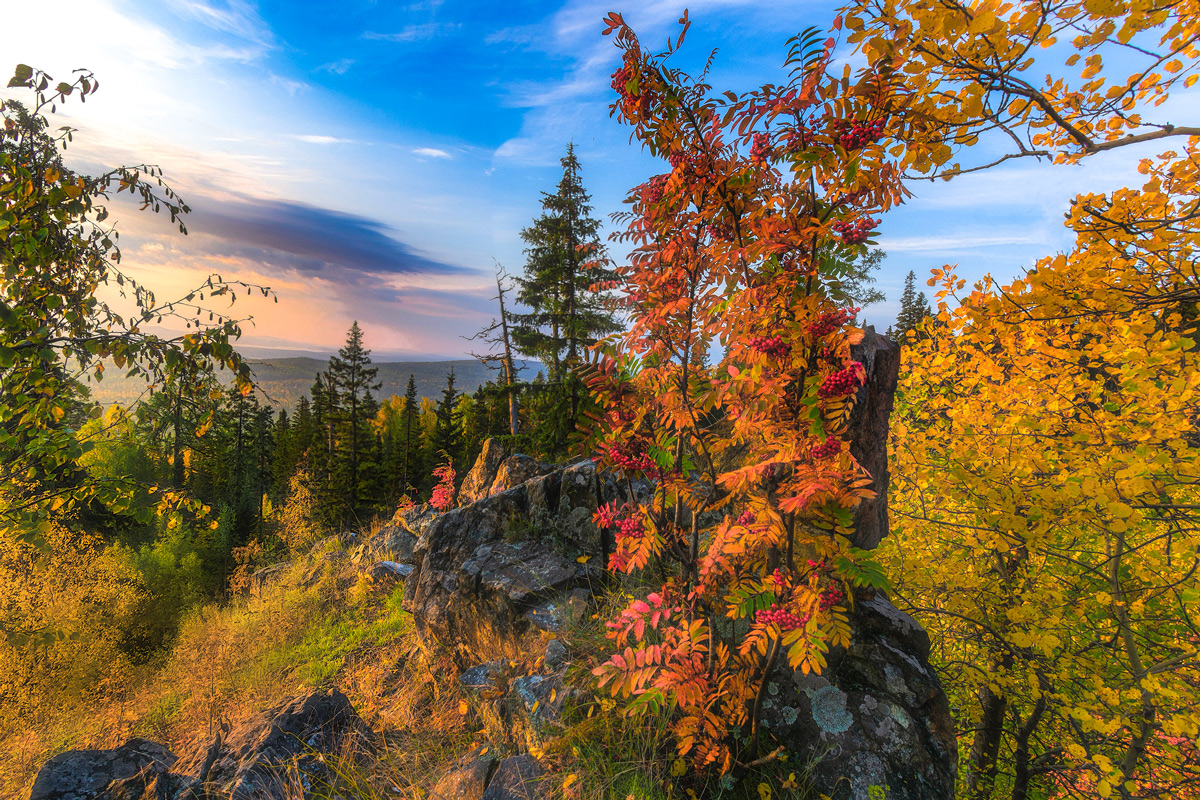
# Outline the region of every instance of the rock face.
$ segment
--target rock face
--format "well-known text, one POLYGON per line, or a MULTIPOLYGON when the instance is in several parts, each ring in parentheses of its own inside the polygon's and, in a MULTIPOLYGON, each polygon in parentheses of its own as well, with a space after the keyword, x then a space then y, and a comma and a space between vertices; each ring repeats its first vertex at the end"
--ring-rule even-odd
POLYGON ((211 793, 237 800, 270 797, 287 797, 289 782, 309 783, 326 769, 320 757, 324 754, 336 754, 359 748, 370 748, 373 736, 342 691, 332 690, 299 696, 254 716, 234 729, 221 741, 179 765, 182 771, 204 772, 205 761, 211 764, 203 777, 211 793))
POLYGON ((874 549, 889 532, 888 513, 888 493, 890 482, 887 452, 889 425, 899 373, 900 361, 900 347, 885 337, 877 335, 872 327, 868 327, 862 341, 851 348, 851 357, 863 364, 866 376, 865 384, 859 388, 849 422, 850 436, 850 452, 872 476, 876 498, 860 503, 855 514, 855 531, 853 545, 863 549, 874 549))
POLYGON ((546 772, 533 757, 528 755, 520 755, 504 759, 500 763, 481 800, 540 800, 551 797, 550 781, 542 780, 546 772))
POLYGON ((484 443, 482 450, 473 467, 464 478, 459 490, 459 504, 467 504, 472 503, 487 496, 494 481, 500 466, 506 455, 503 447, 497 439, 489 438, 484 443))
MULTIPOLYGON (((826 671, 817 677, 779 666, 772 675, 763 704, 762 725, 794 753, 816 765, 812 773, 817 790, 835 800, 868 800, 883 790, 890 800, 954 800, 957 763, 957 745, 947 698, 929 662, 929 638, 916 621, 894 607, 882 593, 859 596, 851 615, 852 641, 848 649, 830 652, 826 671)), ((866 381, 860 389, 850 421, 851 452, 873 477, 877 498, 863 503, 856 509, 854 546, 872 550, 888 533, 888 428, 899 371, 899 347, 869 327, 861 343, 852 347, 852 356, 865 366, 866 381)))
POLYGON ((430 800, 481 800, 488 785, 495 772, 499 757, 490 748, 478 747, 460 758, 457 766, 438 781, 430 795, 430 800))
MULTIPOLYGON (((603 541, 589 519, 602 495, 594 464, 589 459, 551 473, 526 456, 509 456, 499 463, 496 475, 483 499, 440 514, 423 528, 412 553, 415 572, 406 585, 405 608, 411 612, 422 640, 451 650, 462 669, 492 659, 520 657, 528 635, 536 629, 556 630, 570 611, 573 591, 598 587, 602 577, 603 541), (507 479, 528 476, 522 484, 508 488, 507 479)), ((495 449, 488 445, 471 473, 486 481, 488 459, 495 459, 495 449)))
POLYGON ((956 740, 948 702, 935 673, 928 664, 929 637, 912 618, 895 608, 881 593, 858 601, 851 619, 855 634, 849 648, 829 653, 828 668, 820 677, 778 668, 768 684, 761 723, 791 751, 818 764, 812 775, 818 790, 834 800, 868 800, 883 787, 889 800, 952 800, 955 794, 956 740))
POLYGON ((121 786, 122 795, 132 789, 131 784, 140 784, 143 789, 147 783, 156 783, 159 775, 167 774, 177 758, 160 744, 145 739, 132 739, 120 747, 109 750, 81 750, 64 752, 50 759, 39 771, 31 791, 30 800, 89 800, 119 796, 108 792, 109 785, 115 782, 121 786))
POLYGON ((372 747, 373 735, 341 691, 331 690, 297 697, 253 717, 187 759, 179 760, 162 745, 136 738, 113 750, 68 751, 49 760, 37 775, 30 800, 200 800, 219 797, 230 800, 286 800, 307 794, 314 781, 326 777, 325 755, 352 755, 372 747))

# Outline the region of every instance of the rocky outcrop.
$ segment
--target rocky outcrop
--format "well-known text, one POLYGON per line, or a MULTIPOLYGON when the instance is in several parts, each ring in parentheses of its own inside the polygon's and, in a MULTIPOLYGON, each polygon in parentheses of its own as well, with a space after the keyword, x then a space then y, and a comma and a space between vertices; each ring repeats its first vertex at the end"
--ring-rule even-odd
POLYGON ((336 689, 299 696, 259 713, 235 728, 225 737, 204 750, 178 764, 179 771, 201 773, 207 760, 210 764, 204 777, 210 792, 235 800, 285 796, 289 785, 298 782, 305 788, 323 777, 326 769, 324 756, 370 749, 374 735, 357 714, 346 695, 336 689))
POLYGON ((37 774, 29 800, 88 800, 129 796, 135 787, 140 787, 143 794, 148 784, 157 784, 160 776, 166 775, 178 759, 162 745, 145 739, 131 739, 120 747, 108 750, 81 750, 64 752, 48 760, 37 774), (113 794, 109 789, 112 784, 121 794, 113 794))
POLYGON ((851 618, 854 634, 850 648, 831 651, 827 669, 819 676, 781 668, 772 675, 763 704, 762 724, 789 750, 816 765, 812 773, 815 788, 835 800, 870 800, 882 788, 890 800, 953 800, 956 770, 956 739, 947 699, 928 661, 930 639, 912 618, 895 608, 882 593, 858 600, 851 618))
POLYGON ((489 437, 484 443, 481 452, 472 468, 463 479, 458 495, 460 504, 470 504, 488 495, 501 463, 507 455, 504 448, 498 440, 489 437))
POLYGON ((488 785, 495 773, 499 759, 497 754, 489 747, 483 746, 474 749, 458 760, 458 765, 438 781, 431 792, 429 800, 481 800, 488 785))
POLYGON ((885 337, 876 334, 873 327, 868 327, 861 342, 851 347, 851 356, 864 365, 866 380, 858 390, 849 423, 851 453, 873 478, 872 487, 876 494, 876 498, 861 502, 856 510, 853 544, 861 549, 874 549, 889 532, 888 511, 888 494, 890 479, 887 456, 890 418, 893 408, 900 367, 900 350, 898 345, 885 337))
MULTIPOLYGON (((883 791, 890 800, 953 800, 957 762, 957 746, 947 698, 929 662, 929 638, 916 621, 894 607, 882 593, 866 593, 856 599, 850 618, 852 637, 850 647, 829 652, 826 670, 818 677, 780 666, 772 674, 763 703, 762 724, 790 751, 814 766, 810 774, 817 790, 835 800, 868 800, 883 791)), ((872 476, 876 497, 856 508, 854 545, 864 549, 874 548, 888 533, 888 427, 899 370, 899 347, 869 327, 860 343, 852 347, 852 356, 865 366, 866 381, 859 390, 850 422, 851 452, 872 476)))
POLYGON ((512 756, 501 760, 490 748, 482 747, 472 751, 460 760, 458 766, 438 781, 430 795, 430 800, 543 800, 551 796, 550 783, 545 777, 545 771, 535 759, 527 755, 512 756))
POLYGON ((345 695, 336 689, 299 696, 258 714, 184 759, 178 759, 164 745, 136 738, 113 750, 89 750, 64 752, 47 762, 37 776, 30 800, 201 800, 218 797, 224 800, 282 800, 306 796, 313 785, 330 777, 326 763, 327 756, 350 757, 373 748, 373 733, 360 718, 345 695))
POLYGON ((545 779, 545 769, 530 755, 520 755, 507 758, 501 761, 481 800, 542 800, 551 796, 550 782, 545 779))
MULTIPOLYGON (((528 635, 538 629, 555 631, 582 601, 578 594, 600 587, 605 542, 589 518, 604 494, 594 464, 588 459, 544 474, 543 466, 525 456, 509 456, 500 461, 485 498, 439 515, 423 528, 413 550, 414 573, 406 585, 405 606, 413 615, 418 633, 426 643, 451 650, 462 669, 494 659, 520 659, 528 635), (516 487, 505 486, 508 477, 532 476, 516 487)), ((471 474, 486 482, 488 459, 495 460, 495 449, 488 444, 471 474)))

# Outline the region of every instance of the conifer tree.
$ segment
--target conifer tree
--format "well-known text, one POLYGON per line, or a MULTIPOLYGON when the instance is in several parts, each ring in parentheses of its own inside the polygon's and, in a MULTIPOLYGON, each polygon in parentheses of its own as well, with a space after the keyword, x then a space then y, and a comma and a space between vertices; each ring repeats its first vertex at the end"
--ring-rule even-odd
POLYGON ((932 313, 924 292, 917 293, 915 289, 915 273, 910 271, 905 280, 905 286, 901 299, 901 308, 894 328, 893 338, 900 344, 908 344, 913 338, 921 322, 932 313))
POLYGON ((452 459, 458 460, 462 443, 461 419, 458 401, 460 394, 456 388, 454 372, 452 368, 447 377, 447 383, 436 409, 436 421, 431 439, 431 463, 439 461, 443 452, 452 459))
POLYGON ((338 486, 336 492, 342 502, 344 512, 350 513, 371 499, 364 481, 363 468, 366 464, 373 438, 370 432, 370 423, 378 407, 370 393, 381 385, 376 379, 378 369, 371 366, 370 351, 363 347, 363 333, 355 320, 348 332, 346 343, 329 362, 329 372, 333 385, 333 391, 340 406, 339 412, 336 416, 338 432, 344 443, 342 458, 335 462, 338 486))
POLYGON ((513 315, 512 337, 519 351, 546 364, 552 381, 563 381, 565 366, 577 362, 585 349, 601 336, 621 328, 607 307, 605 294, 589 290, 592 285, 616 279, 615 271, 599 266, 605 251, 599 236, 599 222, 591 217, 590 197, 581 182, 580 167, 572 144, 568 144, 566 156, 561 160, 563 175, 554 194, 543 193, 543 214, 522 232, 527 255, 524 276, 517 279, 519 301, 532 310, 526 314, 513 315))
POLYGON ((407 494, 412 490, 420 473, 421 445, 420 409, 414 375, 410 374, 405 395, 401 424, 402 438, 401 453, 400 490, 401 494, 407 494))

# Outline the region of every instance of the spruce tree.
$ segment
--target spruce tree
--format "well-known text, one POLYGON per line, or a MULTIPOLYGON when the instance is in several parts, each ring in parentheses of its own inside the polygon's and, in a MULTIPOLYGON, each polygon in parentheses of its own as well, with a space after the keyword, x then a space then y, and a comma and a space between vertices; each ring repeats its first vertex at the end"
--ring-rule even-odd
POLYGON ((901 306, 894 329, 894 340, 902 345, 907 344, 915 334, 921 322, 932 313, 924 292, 917 293, 915 289, 915 273, 910 271, 905 280, 905 287, 901 297, 901 306))
POLYGON ((334 517, 334 505, 331 466, 337 454, 336 440, 334 436, 334 422, 340 410, 332 384, 332 377, 326 372, 319 372, 310 391, 312 399, 312 437, 308 452, 311 479, 319 515, 323 521, 332 522, 334 517))
POLYGON ((462 440, 462 434, 458 401, 460 395, 455 386, 455 377, 453 369, 447 374, 447 382, 436 410, 436 422, 431 439, 431 463, 440 461, 442 452, 457 462, 460 455, 462 440))
POLYGON ((340 412, 336 415, 338 434, 343 443, 342 456, 336 463, 337 489, 345 512, 351 516, 362 505, 371 501, 363 472, 372 443, 370 423, 378 407, 370 393, 381 385, 376 379, 378 369, 371 366, 370 351, 364 348, 362 331, 355 320, 348 332, 346 343, 330 361, 328 371, 333 383, 333 391, 340 405, 340 412))
POLYGON ((422 433, 419 420, 420 410, 414 375, 410 374, 405 395, 401 423, 400 493, 407 494, 414 489, 421 471, 422 433))
POLYGON ((543 193, 543 214, 522 232, 527 258, 523 276, 517 279, 519 301, 532 310, 528 313, 513 315, 512 338, 519 352, 547 364, 551 381, 562 382, 568 366, 576 363, 596 338, 620 329, 604 294, 590 291, 592 284, 616 279, 616 272, 599 266, 605 250, 599 236, 600 222, 591 217, 590 197, 581 182, 580 167, 572 144, 568 144, 566 156, 561 160, 563 175, 554 194, 543 193))

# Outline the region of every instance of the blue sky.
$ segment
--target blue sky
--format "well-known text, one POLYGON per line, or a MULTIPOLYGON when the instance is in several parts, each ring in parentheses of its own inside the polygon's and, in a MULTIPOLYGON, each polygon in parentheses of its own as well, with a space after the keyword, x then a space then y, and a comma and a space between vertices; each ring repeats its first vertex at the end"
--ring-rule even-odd
MULTIPOLYGON (((58 121, 80 129, 68 154, 79 169, 145 161, 158 164, 194 209, 184 238, 163 219, 120 208, 124 265, 163 296, 185 289, 210 272, 269 285, 278 292, 279 304, 244 297, 234 310, 256 317, 244 344, 327 351, 341 344, 351 320, 358 319, 376 356, 462 355, 470 346, 460 338, 487 324, 493 315, 493 258, 515 273, 524 262, 519 232, 539 212, 540 192, 554 188, 565 143, 574 140, 598 218, 618 210, 627 189, 664 168, 628 141, 628 132, 608 117, 609 75, 618 60, 617 50, 600 33, 603 14, 620 10, 650 45, 663 42, 686 5, 694 22, 679 64, 696 65, 718 46, 712 85, 736 90, 779 79, 786 38, 808 25, 828 25, 835 3, 650 0, 628 5, 584 0, 564 3, 353 0, 45 0, 39 4, 3 0, 9 33, 0 40, 0 71, 26 62, 62 79, 81 66, 95 71, 102 88, 86 105, 68 104, 58 121)), ((883 220, 879 243, 889 254, 878 282, 890 301, 866 310, 865 319, 884 329, 894 318, 905 273, 954 263, 971 280, 989 272, 1004 279, 1070 243, 1060 221, 1073 193, 1135 183, 1137 158, 1126 150, 1073 169, 1020 163, 945 184, 914 184, 915 198, 883 220)))

